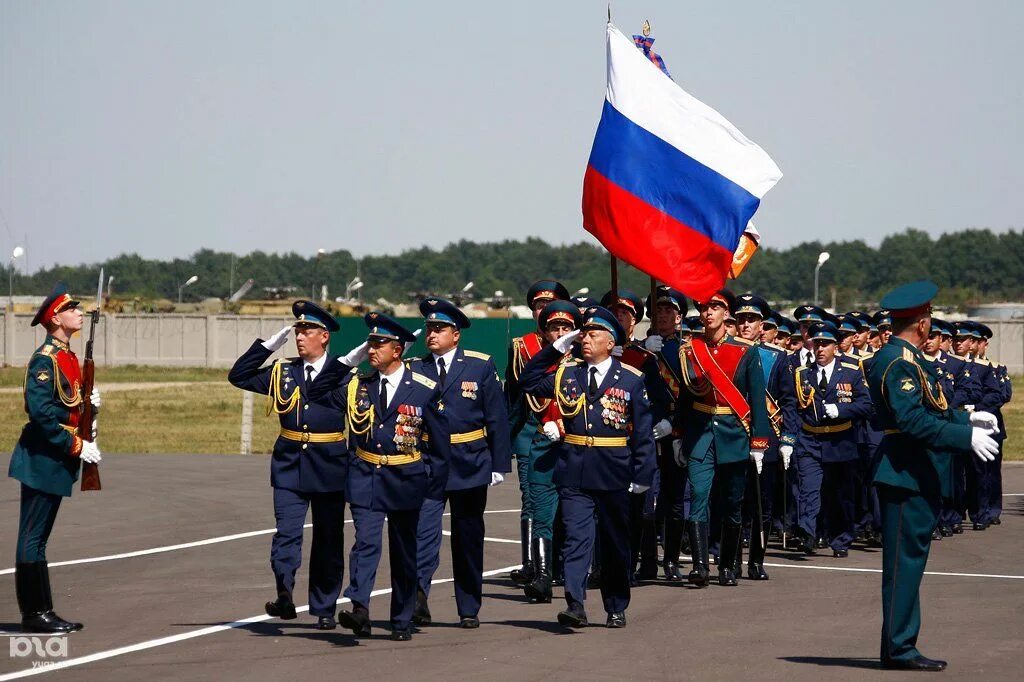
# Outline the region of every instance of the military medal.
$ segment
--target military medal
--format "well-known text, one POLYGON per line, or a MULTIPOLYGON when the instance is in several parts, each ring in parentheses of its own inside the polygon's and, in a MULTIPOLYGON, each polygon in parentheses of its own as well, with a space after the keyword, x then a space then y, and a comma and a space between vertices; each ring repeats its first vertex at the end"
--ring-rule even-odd
POLYGON ((478 385, 477 382, 468 381, 464 381, 461 385, 462 396, 467 399, 474 400, 477 398, 478 385))

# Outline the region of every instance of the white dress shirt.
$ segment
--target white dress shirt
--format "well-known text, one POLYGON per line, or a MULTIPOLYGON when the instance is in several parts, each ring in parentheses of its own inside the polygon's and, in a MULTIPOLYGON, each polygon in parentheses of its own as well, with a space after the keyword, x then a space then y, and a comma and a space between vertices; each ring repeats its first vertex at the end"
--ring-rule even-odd
POLYGON ((609 357, 600 363, 596 364, 587 363, 587 384, 589 388, 591 368, 596 368, 597 371, 595 379, 598 387, 600 387, 612 364, 612 357, 609 357))
POLYGON ((383 407, 388 408, 395 394, 403 379, 405 371, 405 367, 404 363, 399 363, 398 370, 389 375, 380 374, 380 384, 387 384, 387 400, 383 407))
POLYGON ((815 364, 814 367, 814 377, 813 384, 816 388, 820 381, 822 369, 823 371, 824 369, 826 382, 829 383, 837 360, 834 358, 828 365, 822 366, 815 364))
POLYGON ((321 372, 327 360, 327 354, 325 353, 316 360, 312 362, 304 361, 303 371, 304 377, 314 380, 321 372), (311 375, 307 371, 306 367, 312 367, 313 371, 311 375))
POLYGON ((440 369, 438 365, 438 360, 443 359, 446 374, 451 371, 452 364, 454 360, 454 355, 456 354, 458 347, 456 346, 449 351, 440 356, 432 353, 433 360, 435 368, 440 375, 440 369))

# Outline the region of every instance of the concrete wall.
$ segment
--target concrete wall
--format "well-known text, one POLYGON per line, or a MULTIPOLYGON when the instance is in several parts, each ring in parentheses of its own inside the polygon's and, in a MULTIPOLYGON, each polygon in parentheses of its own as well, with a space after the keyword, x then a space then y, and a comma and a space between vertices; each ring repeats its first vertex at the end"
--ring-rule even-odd
MULTIPOLYGON (((135 365, 228 367, 258 337, 267 338, 294 319, 290 317, 267 317, 224 315, 142 314, 104 314, 98 322, 94 355, 97 366, 135 365)), ((29 327, 33 315, 8 313, 1 318, 0 357, 4 365, 24 366, 32 352, 43 342, 45 330, 29 327)), ((1024 321, 984 321, 993 331, 995 335, 990 345, 989 356, 1008 366, 1011 374, 1024 374, 1024 321)), ((487 330, 484 321, 475 321, 472 329, 467 331, 466 346, 490 353, 503 372, 506 329, 504 320, 494 320, 494 330, 487 330), (471 337, 469 331, 495 332, 489 336, 471 337)), ((345 352, 363 336, 362 325, 343 325, 343 333, 337 335, 335 351, 345 352)), ((85 330, 72 341, 73 350, 80 355, 84 355, 84 340, 88 334, 88 317, 85 330)), ((514 320, 510 334, 517 335, 533 325, 531 321, 514 320)), ((422 352, 422 340, 411 353, 422 352)), ((286 352, 294 353, 290 345, 286 352)))

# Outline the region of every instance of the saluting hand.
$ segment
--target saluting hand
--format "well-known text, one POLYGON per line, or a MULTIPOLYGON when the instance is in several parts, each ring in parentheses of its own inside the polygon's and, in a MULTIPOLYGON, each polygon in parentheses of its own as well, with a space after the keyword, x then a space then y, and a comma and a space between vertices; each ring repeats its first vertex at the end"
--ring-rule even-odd
POLYGON ((275 334, 269 339, 261 343, 264 348, 272 352, 275 352, 284 346, 287 341, 287 338, 292 329, 292 325, 288 325, 275 334))
POLYGON ((344 356, 339 358, 339 362, 349 367, 355 367, 362 363, 368 356, 368 341, 364 341, 364 342, 350 351, 344 356))
MULTIPOLYGON (((407 351, 415 344, 415 340, 411 342, 406 342, 404 345, 403 352, 407 351)), ((418 338, 422 332, 422 328, 416 329, 413 333, 414 336, 418 338)))
POLYGON ((555 340, 552 344, 558 352, 563 353, 563 354, 568 351, 574 341, 579 337, 581 330, 575 330, 555 340))

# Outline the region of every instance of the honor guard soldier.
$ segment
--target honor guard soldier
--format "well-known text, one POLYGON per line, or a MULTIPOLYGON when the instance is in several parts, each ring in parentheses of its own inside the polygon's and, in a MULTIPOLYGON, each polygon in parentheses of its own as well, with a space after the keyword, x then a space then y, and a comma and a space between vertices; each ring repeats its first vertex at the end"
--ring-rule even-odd
POLYGON ((892 319, 890 310, 882 309, 875 313, 872 320, 878 332, 878 339, 879 347, 883 346, 887 343, 892 333, 892 319))
MULTIPOLYGON (((606 292, 601 301, 601 306, 613 312, 624 332, 624 341, 612 352, 625 364, 643 372, 654 428, 654 437, 656 441, 669 438, 672 432, 671 413, 675 401, 662 375, 656 355, 634 338, 635 325, 644 317, 644 303, 635 293, 623 289, 606 292)), ((657 551, 657 531, 655 519, 655 494, 659 482, 656 474, 653 490, 631 496, 631 531, 633 558, 633 575, 635 580, 654 580, 658 574, 657 551)))
POLYGON ((451 449, 446 486, 439 497, 426 496, 420 512, 417 539, 418 592, 413 622, 419 625, 431 624, 432 619, 427 601, 433 576, 438 566, 442 532, 442 518, 446 502, 451 506, 451 546, 456 602, 462 628, 479 628, 478 614, 481 606, 485 524, 484 519, 488 487, 500 484, 511 470, 511 445, 505 399, 495 365, 490 356, 460 347, 461 331, 471 326, 470 321, 458 307, 445 299, 427 298, 418 306, 425 320, 427 355, 409 364, 409 369, 436 382, 449 433, 451 449))
POLYGON ((929 333, 931 322, 930 302, 939 289, 932 282, 922 281, 902 286, 885 295, 880 304, 892 314, 892 338, 865 365, 871 397, 885 433, 878 451, 873 478, 880 498, 883 553, 881 659, 883 668, 938 671, 947 667, 945 662, 924 657, 916 647, 920 624, 920 587, 941 502, 951 491, 950 451, 973 451, 979 459, 992 462, 999 447, 992 437, 997 427, 995 417, 988 413, 951 410, 938 382, 938 375, 920 352, 929 333))
MULTIPOLYGON (((555 543, 556 532, 564 540, 564 533, 555 526, 558 508, 558 491, 554 481, 554 473, 558 457, 557 442, 564 437, 564 426, 558 407, 551 399, 542 401, 547 407, 542 416, 542 426, 535 438, 545 438, 553 445, 536 449, 528 470, 530 506, 533 511, 533 535, 534 579, 523 587, 526 595, 534 603, 551 603, 554 565, 559 560, 562 542, 555 543)), ((538 326, 547 345, 568 334, 582 328, 582 313, 572 302, 557 300, 548 304, 539 315, 538 326)), ((562 361, 570 359, 567 353, 547 369, 553 375, 562 361)))
MULTIPOLYGON (((783 432, 783 416, 787 410, 785 400, 790 399, 790 393, 782 390, 783 383, 793 380, 787 353, 776 346, 761 340, 765 335, 764 325, 769 321, 775 325, 770 308, 766 300, 754 294, 745 294, 738 297, 735 314, 741 339, 753 342, 758 353, 766 391, 766 404, 772 428, 762 462, 748 464, 746 489, 744 495, 744 515, 751 523, 749 558, 747 568, 747 578, 754 580, 770 579, 763 566, 768 532, 772 524, 776 477, 781 451, 783 470, 788 470, 795 438, 783 432)), ((735 561, 734 575, 740 576, 742 559, 738 551, 735 561)))
POLYGON ((786 421, 796 439, 795 454, 798 473, 798 513, 802 550, 809 554, 814 552, 815 541, 819 534, 828 538, 834 557, 845 558, 854 539, 855 505, 859 477, 856 470, 859 453, 856 421, 870 416, 871 403, 861 366, 838 353, 837 328, 830 322, 814 322, 808 330, 814 346, 815 364, 811 367, 803 365, 795 370, 794 383, 796 400, 786 421), (822 510, 825 528, 819 530, 817 521, 822 510))
POLYGON ((558 620, 563 626, 583 627, 589 624, 585 608, 587 574, 596 532, 600 534, 602 576, 600 587, 609 628, 620 628, 626 625, 625 613, 630 597, 629 494, 645 492, 652 484, 656 466, 650 408, 642 373, 611 355, 614 348, 628 339, 613 313, 599 306, 584 312, 581 359, 564 360, 552 377, 548 369, 568 351, 580 332, 567 333, 535 356, 525 367, 521 376, 522 389, 539 398, 553 398, 562 416, 565 435, 559 451, 554 477, 559 493, 566 536, 564 545, 566 609, 559 613, 558 620))
POLYGON ((19 519, 15 573, 16 593, 24 632, 62 634, 82 629, 83 624, 66 621, 54 612, 46 552, 47 542, 63 497, 71 497, 74 482, 79 478, 80 462, 97 463, 102 459, 96 443, 83 440, 78 434, 83 402, 88 399, 95 410, 101 407, 99 393, 95 389, 89 397, 82 394, 82 374, 77 358, 69 347, 71 336, 82 329, 83 314, 63 283, 58 283, 34 316, 30 326, 43 325, 47 333, 45 340, 29 359, 24 385, 24 407, 28 420, 12 453, 8 476, 21 482, 19 519))
POLYGON ((846 312, 846 317, 852 321, 856 328, 856 332, 852 338, 852 347, 848 354, 854 357, 860 357, 871 351, 868 341, 871 323, 870 317, 865 313, 857 311, 846 312))
POLYGON ((835 315, 836 337, 838 341, 837 348, 837 352, 842 355, 850 357, 855 357, 855 351, 854 342, 858 333, 860 323, 855 319, 846 314, 835 315))
POLYGON ((372 370, 347 382, 318 388, 315 399, 345 411, 348 425, 349 465, 347 495, 355 528, 355 541, 350 553, 349 584, 344 594, 352 601, 353 611, 338 611, 338 622, 358 636, 371 636, 371 622, 368 606, 382 551, 382 529, 387 518, 392 595, 390 612, 391 640, 410 641, 411 625, 417 594, 417 527, 424 498, 443 499, 451 450, 444 403, 437 382, 407 367, 402 358, 404 351, 415 342, 416 336, 391 317, 376 311, 365 314, 364 321, 369 330, 367 342, 357 350, 367 353, 372 370))
POLYGON ((344 569, 343 540, 346 477, 348 466, 344 411, 311 401, 311 393, 315 384, 330 385, 349 378, 352 367, 359 364, 359 348, 343 360, 327 351, 331 333, 341 329, 331 314, 313 302, 301 300, 291 306, 296 321, 265 341, 259 338, 233 365, 227 378, 234 387, 268 396, 268 414, 277 413, 281 430, 273 448, 271 471, 276 527, 271 546, 270 562, 277 588, 277 600, 265 603, 266 614, 287 620, 297 617, 292 593, 302 554, 303 529, 307 512, 312 508, 313 532, 309 576, 309 612, 318 619, 317 628, 333 630, 335 606, 341 587, 344 569), (263 365, 275 352, 284 347, 293 328, 298 357, 263 365))
POLYGON ((708 551, 711 489, 714 481, 719 492, 718 504, 723 524, 719 565, 719 584, 727 586, 736 586, 735 562, 742 539, 742 507, 748 461, 761 462, 769 442, 770 424, 765 399, 764 378, 758 353, 751 343, 728 335, 723 323, 735 303, 735 295, 723 289, 697 305, 705 332, 679 351, 684 385, 693 396, 692 404, 677 416, 682 436, 677 456, 681 464, 685 456, 692 496, 688 524, 694 564, 687 580, 698 587, 707 586, 709 579, 709 555, 708 551))
POLYGON ((995 460, 987 465, 989 495, 988 500, 989 517, 988 521, 990 525, 1001 525, 1000 517, 1002 509, 1002 477, 1001 473, 1002 449, 1005 438, 1005 429, 1002 408, 1012 398, 1012 386, 1007 367, 989 358, 987 351, 993 332, 986 324, 975 322, 974 325, 980 335, 978 346, 978 362, 983 365, 987 364, 990 370, 983 388, 983 395, 976 404, 976 408, 994 413, 999 425, 999 433, 995 438, 1001 448, 995 460))
POLYGON ((788 318, 775 311, 772 316, 775 318, 777 332, 775 336, 774 343, 788 354, 790 353, 789 344, 789 340, 793 333, 793 329, 788 318))
MULTIPOLYGON (((515 459, 521 497, 520 542, 523 568, 511 571, 510 578, 516 585, 525 585, 534 579, 534 559, 532 551, 532 535, 533 513, 529 491, 529 470, 531 459, 542 456, 553 448, 552 442, 541 433, 541 417, 550 402, 529 397, 519 388, 519 377, 527 362, 538 353, 547 343, 539 329, 512 339, 506 370, 505 388, 512 442, 512 452, 515 459)), ((561 283, 553 280, 539 280, 528 289, 526 298, 536 323, 544 307, 555 300, 569 300, 569 293, 561 283)))
MULTIPOLYGON (((674 445, 680 434, 671 433, 657 442, 657 460, 660 478, 657 497, 656 517, 664 523, 663 543, 664 549, 663 568, 666 580, 673 582, 683 581, 684 576, 679 567, 680 555, 685 527, 687 497, 686 492, 687 482, 686 469, 677 462, 674 455, 674 445)), ((668 407, 668 420, 671 424, 680 399, 686 400, 688 395, 681 395, 682 380, 679 353, 682 343, 680 336, 676 331, 688 310, 687 298, 679 291, 666 285, 659 285, 656 290, 657 300, 652 304, 649 296, 647 303, 648 314, 651 320, 651 331, 644 343, 646 349, 655 354, 661 376, 672 400, 668 407)))

